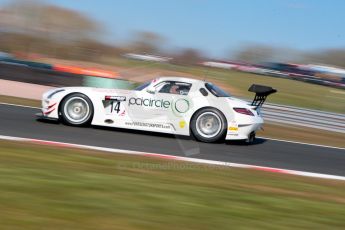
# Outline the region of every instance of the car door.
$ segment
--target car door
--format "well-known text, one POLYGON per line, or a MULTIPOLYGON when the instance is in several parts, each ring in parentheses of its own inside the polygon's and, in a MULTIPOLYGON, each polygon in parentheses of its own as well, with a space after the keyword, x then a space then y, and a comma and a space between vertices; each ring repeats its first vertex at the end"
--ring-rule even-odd
POLYGON ((190 99, 188 95, 192 84, 178 81, 166 81, 162 82, 162 86, 158 86, 155 94, 157 99, 165 102, 166 107, 158 111, 155 117, 162 122, 172 123, 176 120, 180 119, 183 115, 185 113, 190 109, 190 99))
POLYGON ((146 130, 161 131, 165 131, 163 129, 172 129, 171 124, 186 110, 189 105, 188 92, 192 84, 182 82, 170 81, 164 81, 159 83, 150 91, 144 90, 135 92, 134 96, 129 99, 128 103, 129 115, 130 119, 135 122, 139 125, 149 127, 151 127, 146 130), (172 90, 177 87, 174 91, 172 90))

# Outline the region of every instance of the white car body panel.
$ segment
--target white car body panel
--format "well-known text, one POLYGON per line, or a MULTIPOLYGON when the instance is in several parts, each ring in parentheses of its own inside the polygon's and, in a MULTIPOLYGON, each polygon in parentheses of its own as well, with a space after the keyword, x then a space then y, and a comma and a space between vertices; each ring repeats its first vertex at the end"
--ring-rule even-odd
POLYGON ((87 96, 92 102, 94 109, 94 115, 91 123, 92 125, 131 129, 155 132, 169 133, 180 135, 190 135, 190 122, 193 115, 197 110, 207 107, 212 107, 217 109, 223 113, 227 122, 227 131, 226 140, 240 140, 247 139, 250 134, 260 129, 263 123, 263 119, 259 113, 246 102, 233 97, 217 97, 208 91, 208 96, 201 95, 199 88, 205 88, 205 82, 203 81, 185 78, 171 77, 162 77, 152 81, 148 87, 140 91, 116 89, 108 89, 84 87, 72 87, 58 88, 62 91, 51 96, 51 94, 57 90, 51 90, 43 94, 42 103, 42 113, 44 118, 51 119, 59 119, 59 107, 64 97, 73 93, 81 93, 87 96), (152 89, 160 83, 166 81, 175 81, 188 83, 192 84, 188 95, 180 95, 157 92, 153 93, 148 89, 152 89), (232 109, 235 107, 246 108, 252 112, 254 116, 237 113, 232 109), (111 112, 111 101, 113 101, 113 109, 111 112), (112 100, 105 100, 106 97, 114 99, 112 100), (118 106, 115 111, 114 106, 118 106))

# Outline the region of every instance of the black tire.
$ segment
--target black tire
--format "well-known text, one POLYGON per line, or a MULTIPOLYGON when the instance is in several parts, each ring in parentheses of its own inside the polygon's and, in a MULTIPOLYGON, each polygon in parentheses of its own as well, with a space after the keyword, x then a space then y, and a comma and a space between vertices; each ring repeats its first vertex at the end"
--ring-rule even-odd
POLYGON ((67 95, 63 100, 60 107, 59 106, 59 111, 61 115, 61 118, 64 123, 68 125, 75 126, 85 126, 90 124, 93 117, 94 110, 93 105, 91 101, 86 95, 79 93, 72 93, 74 94, 67 95), (80 118, 78 118, 78 115, 80 115, 80 118), (86 110, 87 111, 82 111, 82 110, 86 110))
POLYGON ((252 132, 249 136, 247 140, 245 140, 245 142, 247 145, 251 145, 254 144, 256 137, 256 133, 254 132, 252 132))
POLYGON ((205 108, 196 112, 193 116, 191 120, 191 124, 190 128, 193 135, 198 141, 209 143, 213 142, 217 142, 223 140, 226 134, 227 128, 227 123, 226 119, 222 113, 218 110, 214 108, 205 108))

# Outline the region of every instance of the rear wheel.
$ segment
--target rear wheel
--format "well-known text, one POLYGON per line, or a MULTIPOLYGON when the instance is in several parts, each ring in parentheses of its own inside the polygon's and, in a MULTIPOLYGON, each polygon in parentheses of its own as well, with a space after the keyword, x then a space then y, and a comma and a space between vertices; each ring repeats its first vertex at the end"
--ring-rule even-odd
POLYGON ((93 114, 93 107, 92 103, 89 98, 85 95, 80 93, 77 93, 69 95, 67 97, 63 99, 60 109, 62 119, 66 124, 76 126, 82 126, 90 124, 93 114))
POLYGON ((219 110, 212 108, 206 108, 198 111, 193 117, 191 121, 191 130, 195 138, 200 141, 205 142, 216 142, 222 140, 226 134, 227 124, 226 120, 223 114, 219 110))

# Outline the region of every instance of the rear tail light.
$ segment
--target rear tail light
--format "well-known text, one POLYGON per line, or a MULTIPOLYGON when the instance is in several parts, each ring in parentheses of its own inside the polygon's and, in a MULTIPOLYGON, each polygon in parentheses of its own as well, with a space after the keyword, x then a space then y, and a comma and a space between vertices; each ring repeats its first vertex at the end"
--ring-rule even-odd
POLYGON ((249 109, 243 108, 233 108, 233 109, 235 112, 251 116, 255 116, 254 115, 249 109))

